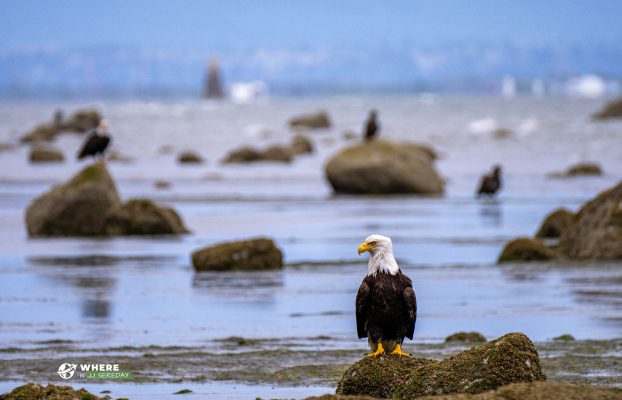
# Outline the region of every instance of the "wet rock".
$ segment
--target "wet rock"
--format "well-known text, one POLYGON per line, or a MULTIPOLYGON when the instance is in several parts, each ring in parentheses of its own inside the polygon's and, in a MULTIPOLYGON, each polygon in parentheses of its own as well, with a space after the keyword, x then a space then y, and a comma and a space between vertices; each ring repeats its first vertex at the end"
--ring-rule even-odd
POLYGON ((437 363, 433 363, 420 367, 410 374, 406 383, 396 391, 395 398, 409 399, 427 395, 451 394, 456 393, 480 393, 498 388, 513 383, 542 381, 546 379, 541 367, 538 353, 535 347, 528 337, 521 333, 509 333, 495 340, 470 349, 437 363))
POLYGON ((503 139, 510 138, 512 135, 512 131, 511 131, 508 129, 502 128, 501 128, 494 130, 493 135, 493 137, 496 139, 503 139))
POLYGON ((346 131, 342 133, 342 138, 349 141, 350 140, 354 140, 358 138, 361 138, 361 135, 353 131, 346 131))
POLYGON ((231 151, 222 161, 222 163, 246 163, 266 161, 267 162, 282 162, 286 163, 291 162, 293 158, 292 151, 286 147, 278 145, 274 145, 264 150, 260 150, 247 146, 231 151))
POLYGON ((176 211, 169 207, 159 205, 150 200, 144 199, 133 199, 110 210, 106 216, 105 229, 107 235, 160 235, 183 234, 188 232, 176 211))
POLYGON ((31 131, 24 134, 20 140, 23 142, 52 141, 57 135, 63 132, 70 132, 85 133, 97 127, 102 118, 100 114, 95 110, 88 109, 86 110, 80 110, 71 115, 66 121, 56 120, 54 122, 41 124, 39 125, 31 131))
POLYGON ((56 149, 49 147, 43 147, 37 146, 31 148, 29 156, 29 161, 32 163, 55 163, 64 161, 64 157, 63 153, 56 149))
POLYGON ((587 385, 579 385, 567 383, 558 383, 535 382, 531 383, 516 383, 502 387, 496 390, 486 392, 479 394, 461 394, 437 396, 431 396, 421 397, 422 400, 558 400, 562 399, 567 400, 622 400, 622 392, 620 389, 599 387, 587 385))
POLYGON ((337 395, 361 395, 379 398, 389 398, 393 397, 394 393, 406 383, 410 375, 418 368, 431 364, 436 364, 438 361, 420 358, 403 357, 392 355, 385 355, 380 357, 365 357, 351 366, 344 374, 338 384, 336 391, 337 395))
POLYGON ((31 383, 30 383, 14 388, 11 392, 1 395, 0 396, 0 400, 98 400, 102 398, 96 396, 83 389, 79 389, 77 390, 69 386, 60 386, 49 384, 47 386, 31 383))
POLYGON ((603 174, 602 169, 600 165, 596 163, 585 162, 570 166, 566 171, 562 172, 558 172, 549 174, 550 177, 555 178, 569 178, 581 176, 599 176, 603 174))
POLYGON ((471 343, 482 342, 486 342, 486 338, 481 334, 477 332, 458 332, 453 334, 446 337, 445 342, 447 343, 456 342, 471 343))
POLYGON ((554 211, 546 217, 544 221, 536 234, 536 238, 559 238, 564 230, 571 226, 574 214, 566 209, 561 208, 554 211))
POLYGON ((435 154, 429 147, 408 143, 400 143, 381 140, 374 140, 349 147, 332 157, 325 166, 326 177, 336 193, 353 194, 406 194, 441 195, 444 190, 444 182, 436 170, 433 163, 435 154))
POLYGON ((198 271, 252 270, 257 270, 280 269, 283 265, 283 256, 281 251, 272 240, 265 238, 254 239, 223 243, 195 251, 192 255, 192 261, 194 268, 198 271))
POLYGON ((601 193, 593 199, 584 204, 575 216, 571 227, 563 231, 559 240, 558 249, 565 257, 573 259, 622 259, 622 182, 612 188, 601 193))
POLYGON ((598 112, 593 115, 594 120, 595 119, 622 118, 622 97, 609 102, 598 112))
POLYGON ((477 346, 441 361, 386 355, 375 358, 365 358, 352 365, 344 374, 335 392, 339 395, 362 395, 375 397, 408 399, 435 394, 468 393, 480 393, 513 383, 541 381, 547 379, 542 371, 538 354, 532 342, 523 333, 510 333, 490 342, 477 346))
POLYGON ((364 396, 339 395, 331 394, 325 394, 327 395, 309 397, 303 400, 373 400, 377 399, 376 397, 364 396))
POLYGON ((203 158, 195 152, 187 151, 188 152, 183 152, 178 155, 178 159, 177 159, 179 163, 198 164, 200 164, 204 162, 203 158))
POLYGON ((535 239, 529 238, 519 238, 512 240, 506 244, 498 260, 498 263, 518 261, 543 261, 556 258, 555 252, 544 244, 535 239))
POLYGON ((555 341, 575 341, 575 339, 572 335, 568 334, 563 334, 552 339, 555 341))
POLYGON ((314 152, 314 148, 312 143, 310 139, 306 136, 302 135, 296 135, 293 139, 291 145, 291 152, 295 155, 305 154, 309 154, 314 152))
POLYGON ((160 189, 164 190, 168 189, 172 186, 171 182, 163 180, 157 180, 154 182, 154 186, 158 189, 160 189))
POLYGON ((326 129, 330 128, 331 124, 330 118, 326 112, 321 111, 319 112, 310 114, 302 115, 290 119, 289 123, 290 127, 295 128, 322 129, 326 129))
POLYGON ((26 221, 29 236, 93 236, 105 234, 106 214, 121 203, 113 180, 104 163, 98 162, 86 167, 66 183, 56 186, 33 201, 26 210, 26 221))

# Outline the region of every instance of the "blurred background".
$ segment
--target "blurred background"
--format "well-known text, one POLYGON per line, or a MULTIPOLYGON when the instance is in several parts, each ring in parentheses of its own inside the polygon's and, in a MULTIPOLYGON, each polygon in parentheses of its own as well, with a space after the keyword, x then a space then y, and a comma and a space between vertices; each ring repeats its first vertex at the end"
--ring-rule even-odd
POLYGON ((184 385, 213 398, 296 397, 331 392, 346 367, 367 352, 367 341, 355 339, 354 296, 366 272, 366 258, 355 254, 359 243, 372 232, 392 236, 398 263, 413 280, 420 307, 415 340, 406 344, 406 352, 440 358, 463 347, 442 347, 446 336, 459 331, 478 331, 489 340, 512 331, 526 332, 547 359, 572 351, 552 339, 566 333, 603 351, 585 351, 586 357, 608 354, 609 365, 581 361, 570 373, 549 361, 544 371, 554 379, 619 386, 622 321, 622 274, 619 261, 554 260, 542 263, 496 263, 505 244, 514 237, 534 235, 546 215, 562 206, 574 213, 590 198, 620 182, 622 172, 622 105, 607 118, 594 117, 622 91, 622 3, 618 1, 337 1, 119 1, 0 1, 0 372, 0 393, 24 382, 60 382, 55 370, 62 361, 116 360, 139 377, 131 383, 68 382, 95 390, 112 390, 115 397, 164 398, 184 385), (89 132, 104 118, 111 139, 106 163, 122 200, 148 198, 176 209, 190 233, 185 235, 114 237, 30 237, 25 222, 28 205, 53 186, 65 182, 91 162, 75 159, 89 132), (369 110, 378 111, 378 139, 425 145, 439 157, 430 164, 442 179, 443 194, 436 197, 409 195, 340 195, 326 179, 325 164, 344 148, 361 145, 369 110), (271 237, 283 252, 285 268, 272 271, 195 272, 189 254, 207 245, 258 236, 271 237), (476 199, 481 176, 501 164, 503 186, 494 198, 476 199), (248 146, 261 155, 248 159, 248 146))

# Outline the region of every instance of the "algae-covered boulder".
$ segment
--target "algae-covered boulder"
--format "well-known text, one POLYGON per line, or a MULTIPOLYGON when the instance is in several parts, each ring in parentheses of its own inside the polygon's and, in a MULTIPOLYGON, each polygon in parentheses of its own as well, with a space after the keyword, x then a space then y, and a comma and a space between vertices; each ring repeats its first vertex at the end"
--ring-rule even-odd
POLYGON ((349 147, 332 157, 325 166, 326 177, 336 193, 351 194, 407 194, 440 195, 444 190, 444 182, 434 167, 434 152, 429 148, 410 143, 398 143, 381 140, 376 140, 349 147))
POLYGON ((179 163, 194 164, 200 164, 204 162, 203 158, 198 154, 194 152, 190 151, 186 151, 179 154, 177 160, 179 163))
POLYGON ((436 396, 426 396, 419 399, 423 400, 563 400, 622 400, 622 390, 615 388, 606 388, 587 385, 580 385, 567 383, 532 382, 534 383, 516 383, 504 386, 496 390, 477 394, 460 394, 436 396))
POLYGON ((559 241, 558 250, 566 257, 573 259, 622 259, 622 182, 614 187, 601 193, 596 197, 583 205, 574 218, 571 228, 563 231, 559 241))
POLYGON ((535 239, 529 238, 519 238, 512 240, 506 244, 498 260, 498 263, 518 261, 544 261, 556 258, 555 252, 544 244, 535 239))
POLYGON ((77 390, 69 386, 60 386, 49 384, 46 386, 32 383, 28 383, 12 390, 11 392, 0 395, 0 400, 100 400, 101 398, 90 393, 82 388, 77 390))
POLYGON ((563 232, 571 226, 573 220, 574 214, 566 209, 561 208, 554 211, 546 217, 536 234, 536 238, 559 238, 563 232))
POLYGON ((49 147, 44 147, 36 146, 30 149, 29 159, 31 163, 56 163, 64 161, 64 157, 63 153, 56 149, 49 147))
POLYGON ((326 112, 322 111, 315 113, 297 116, 289 120, 290 127, 295 128, 301 128, 318 129, 326 129, 330 128, 331 124, 330 118, 326 112))
POLYGON ((550 177, 555 178, 570 178, 582 176, 599 176, 603 174, 602 168, 598 163, 586 162, 582 162, 571 166, 567 168, 565 172, 556 172, 549 174, 550 177))
POLYGON ((402 357, 394 355, 386 355, 379 357, 366 357, 355 363, 346 371, 338 384, 336 393, 340 395, 362 395, 380 398, 389 398, 393 397, 394 393, 405 384, 409 377, 417 368, 431 364, 437 363, 437 361, 427 359, 419 358, 402 357))
POLYGON ((73 114, 65 121, 57 120, 53 122, 40 124, 32 130, 28 132, 21 137, 21 141, 24 142, 51 141, 59 134, 63 132, 70 132, 85 133, 97 127, 102 119, 101 115, 96 110, 88 109, 83 110, 79 110, 73 114))
POLYGON ((426 395, 450 394, 455 393, 479 393, 495 389, 513 383, 542 381, 546 379, 541 367, 538 353, 535 347, 528 337, 521 333, 509 333, 497 339, 482 345, 472 348, 447 359, 418 368, 410 375, 406 383, 396 391, 395 397, 403 399, 410 399, 426 395))
POLYGON ((29 236, 90 236, 101 235, 105 233, 106 216, 109 211, 121 203, 114 183, 104 163, 97 162, 86 167, 67 182, 56 186, 33 201, 26 210, 26 221, 29 236))
POLYGON ((183 234, 188 232, 176 211, 169 207, 159 205, 150 200, 144 199, 134 199, 126 202, 111 209, 106 216, 105 229, 107 235, 151 235, 174 234, 183 234))
POLYGON ((456 342, 469 343, 486 342, 486 338, 481 334, 477 332, 457 332, 445 338, 445 342, 448 343, 456 342))
POLYGON ((280 269, 283 265, 283 255, 281 251, 272 240, 265 238, 256 238, 254 239, 223 243, 219 244, 195 251, 192 255, 192 261, 194 268, 198 271, 252 270, 257 270, 280 269))
POLYGON ((313 145, 311 141, 307 136, 301 135, 296 135, 293 139, 291 145, 291 152, 295 155, 308 154, 313 153, 314 149, 313 145))
POLYGON ((609 102, 598 112, 592 116, 596 119, 622 118, 622 97, 621 97, 609 102))
POLYGON ((288 163, 292 161, 293 157, 291 149, 284 146, 277 145, 273 145, 264 150, 259 150, 249 146, 244 146, 230 152, 221 162, 225 164, 246 163, 265 161, 266 162, 281 162, 288 163))

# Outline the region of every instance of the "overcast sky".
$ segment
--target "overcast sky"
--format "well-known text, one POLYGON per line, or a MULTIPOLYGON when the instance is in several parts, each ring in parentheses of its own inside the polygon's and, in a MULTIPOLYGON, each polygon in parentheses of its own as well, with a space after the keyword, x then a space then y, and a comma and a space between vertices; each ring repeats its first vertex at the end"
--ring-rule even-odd
POLYGON ((369 43, 398 45, 403 43, 432 45, 446 42, 501 41, 530 44, 563 42, 568 43, 622 43, 622 0, 448 0, 408 1, 326 0, 322 1, 228 0, 218 1, 186 0, 166 1, 144 0, 117 0, 95 1, 71 0, 0 0, 0 47, 37 46, 79 47, 97 45, 121 45, 159 47, 230 47, 237 48, 250 46, 287 47, 311 47, 341 45, 355 46, 369 43))

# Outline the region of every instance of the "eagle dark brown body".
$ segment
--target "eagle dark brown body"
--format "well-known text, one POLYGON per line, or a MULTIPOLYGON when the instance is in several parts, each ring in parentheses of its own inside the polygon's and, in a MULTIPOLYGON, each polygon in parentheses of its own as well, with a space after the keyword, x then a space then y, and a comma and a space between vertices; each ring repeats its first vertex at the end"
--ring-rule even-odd
POLYGON ((358 291, 356 299, 356 310, 357 330, 359 339, 367 336, 372 352, 376 351, 378 342, 382 343, 385 351, 392 351, 397 344, 401 345, 405 337, 413 338, 417 314, 417 302, 411 279, 399 271, 393 275, 387 272, 380 271, 373 275, 369 275, 365 277, 358 291))

